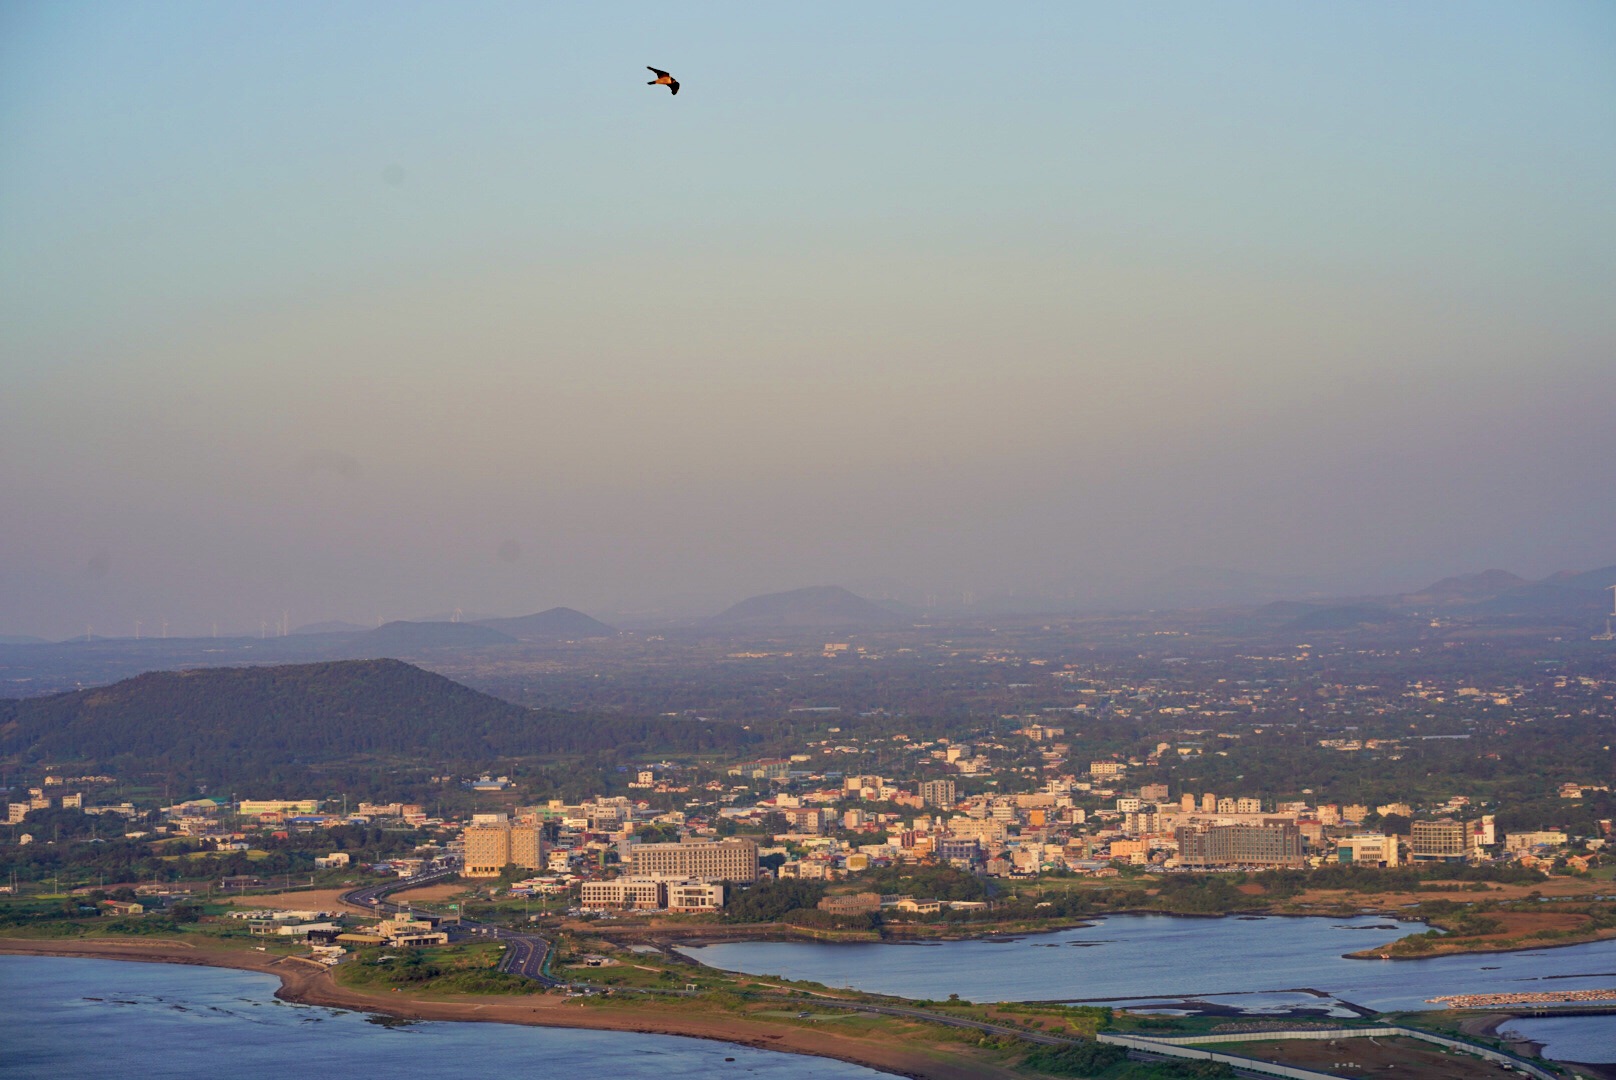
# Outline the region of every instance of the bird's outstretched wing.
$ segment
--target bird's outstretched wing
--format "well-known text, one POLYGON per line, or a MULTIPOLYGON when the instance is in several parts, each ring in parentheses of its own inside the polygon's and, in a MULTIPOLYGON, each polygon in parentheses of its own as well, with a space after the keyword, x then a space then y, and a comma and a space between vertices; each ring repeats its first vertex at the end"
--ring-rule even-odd
POLYGON ((665 71, 652 67, 648 65, 647 68, 659 77, 669 77, 669 73, 665 71))
POLYGON ((673 80, 669 84, 672 95, 677 95, 680 85, 677 80, 673 80))

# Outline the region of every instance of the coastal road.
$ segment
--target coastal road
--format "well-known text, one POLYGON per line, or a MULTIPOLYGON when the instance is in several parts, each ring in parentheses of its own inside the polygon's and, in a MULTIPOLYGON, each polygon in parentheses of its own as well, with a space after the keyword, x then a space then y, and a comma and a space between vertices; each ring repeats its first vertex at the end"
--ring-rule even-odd
MULTIPOLYGON (((454 937, 459 939, 494 938, 506 946, 498 967, 499 971, 532 979, 546 986, 562 985, 545 973, 544 968, 551 944, 541 936, 520 933, 500 927, 463 919, 449 929, 454 937)), ((396 914, 404 908, 385 899, 391 893, 447 880, 455 875, 454 870, 438 870, 413 877, 382 882, 350 891, 340 896, 343 902, 371 913, 382 915, 396 914)))
POLYGON ((454 871, 445 869, 429 872, 412 877, 390 880, 346 892, 339 897, 342 902, 374 914, 394 914, 401 910, 400 906, 386 901, 385 896, 394 892, 436 883, 454 876, 454 871))
POLYGON ((549 952, 549 943, 546 939, 533 935, 521 935, 506 931, 498 935, 507 946, 499 968, 503 972, 524 976, 548 986, 555 986, 560 984, 545 974, 543 969, 549 952))

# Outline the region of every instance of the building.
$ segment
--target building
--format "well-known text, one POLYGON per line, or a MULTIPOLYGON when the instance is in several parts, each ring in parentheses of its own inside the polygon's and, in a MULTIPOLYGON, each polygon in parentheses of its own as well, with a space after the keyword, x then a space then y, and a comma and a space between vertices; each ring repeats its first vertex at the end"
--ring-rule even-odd
POLYGON ((1264 866, 1301 867, 1305 865, 1301 830, 1293 824, 1241 825, 1181 827, 1176 830, 1180 864, 1186 866, 1264 866))
POLYGON ((1399 865, 1399 850, 1397 837, 1378 834, 1367 834, 1340 838, 1337 842, 1336 856, 1337 862, 1343 865, 1356 865, 1374 867, 1395 867, 1399 865))
POLYGON ((879 911, 882 903, 881 894, 870 892, 864 892, 850 895, 839 895, 823 897, 816 906, 821 910, 836 915, 852 915, 871 914, 879 911))
POLYGON ((374 931, 384 937, 389 945, 396 947, 419 947, 448 944, 448 932, 437 930, 432 921, 414 917, 406 911, 389 920, 378 923, 374 931))
POLYGON ((952 863, 974 863, 980 861, 982 854, 982 846, 976 838, 940 838, 935 842, 934 849, 938 859, 952 863))
POLYGON ((921 781, 918 786, 918 796, 928 805, 949 808, 953 807, 957 801, 956 781, 950 778, 921 781))
POLYGON ((272 813, 285 814, 313 814, 318 812, 320 801, 316 799, 304 800, 243 800, 238 804, 237 812, 244 816, 255 816, 272 813))
POLYGON ((670 912, 697 913, 718 911, 723 908, 725 895, 724 885, 713 882, 680 882, 667 884, 666 906, 670 912))
POLYGON ((1135 836, 1141 836, 1155 833, 1161 830, 1161 816, 1154 810, 1138 810, 1124 813, 1122 825, 1125 831, 1135 836))
POLYGON ((825 824, 824 816, 819 808, 788 807, 779 811, 792 831, 802 833, 817 834, 821 832, 825 824))
POLYGON ((1512 852, 1525 852, 1539 846, 1558 846, 1568 843, 1568 836, 1564 831, 1556 830, 1511 833, 1507 834, 1505 841, 1506 850, 1512 852))
POLYGON ((668 887, 664 881, 637 877, 624 877, 606 881, 585 882, 581 887, 582 906, 589 910, 661 910, 667 906, 668 887))
POLYGON ((1411 823, 1410 853, 1412 862, 1460 862, 1464 860, 1469 849, 1468 831, 1465 823, 1446 818, 1433 821, 1415 821, 1411 823))
POLYGON ((764 759, 758 761, 733 767, 728 770, 729 775, 749 779, 789 779, 791 763, 789 759, 764 759))
POLYGON ((541 826, 500 822, 468 826, 463 832, 464 858, 463 874, 467 877, 499 877, 507 865, 513 864, 522 869, 537 870, 545 867, 541 826))
POLYGON ((743 839, 729 839, 716 842, 704 841, 634 845, 630 848, 631 872, 633 877, 713 882, 717 881, 752 882, 758 878, 758 846, 754 841, 743 839))

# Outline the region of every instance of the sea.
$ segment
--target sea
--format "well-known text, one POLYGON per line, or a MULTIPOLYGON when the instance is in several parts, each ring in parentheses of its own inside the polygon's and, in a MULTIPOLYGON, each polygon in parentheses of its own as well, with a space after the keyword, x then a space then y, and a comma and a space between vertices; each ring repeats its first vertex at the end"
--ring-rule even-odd
POLYGON ((354 1012, 284 1003, 272 997, 280 980, 263 974, 200 967, 76 958, 0 956, 0 1076, 10 1080, 54 1080, 98 1076, 137 1077, 149 1080, 281 1080, 296 1076, 392 1076, 423 1080, 463 1080, 468 1076, 626 1080, 666 1080, 670 1077, 757 1078, 761 1080, 878 1080, 891 1074, 826 1059, 761 1050, 692 1038, 483 1023, 423 1022, 400 1024, 354 1012))

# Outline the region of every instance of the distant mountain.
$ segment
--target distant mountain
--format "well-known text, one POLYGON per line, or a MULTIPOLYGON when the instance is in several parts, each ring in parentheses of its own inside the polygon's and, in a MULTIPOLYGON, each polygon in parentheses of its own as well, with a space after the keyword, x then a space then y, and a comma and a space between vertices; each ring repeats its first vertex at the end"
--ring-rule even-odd
POLYGON ((1612 598, 1609 587, 1616 584, 1616 565, 1583 572, 1561 572, 1539 581, 1509 590, 1480 604, 1478 608, 1489 614, 1582 619, 1608 614, 1612 609, 1612 598))
POLYGON ((820 586, 752 597, 707 620, 710 625, 729 627, 830 628, 873 628, 905 626, 911 621, 894 609, 874 603, 838 586, 820 586))
POLYGON ((1476 602, 1493 598, 1511 590, 1528 584, 1528 580, 1504 570, 1493 569, 1477 573, 1448 577, 1414 593, 1406 594, 1399 598, 1404 603, 1455 603, 1476 602))
POLYGON ((292 629, 289 636, 355 633, 366 632, 369 628, 363 625, 337 620, 333 620, 308 624, 292 629))
POLYGON ((1403 621, 1409 617, 1382 605, 1360 604, 1344 604, 1322 607, 1302 614, 1284 625, 1285 629, 1298 632, 1343 630, 1366 626, 1383 626, 1387 624, 1403 621))
POLYGON ((449 770, 451 763, 486 766, 493 760, 554 755, 735 751, 758 738, 739 726, 664 719, 638 720, 526 708, 485 695, 444 677, 395 660, 362 660, 312 664, 147 673, 106 687, 22 700, 0 700, 0 757, 23 763, 68 762, 128 776, 158 773, 180 782, 206 780, 216 791, 230 785, 241 794, 287 794, 280 786, 310 784, 334 762, 363 763, 362 775, 379 775, 381 762, 449 770))
POLYGON ((494 618, 479 620, 475 625, 489 628, 523 642, 537 642, 607 637, 616 636, 616 629, 583 613, 567 607, 555 607, 542 612, 525 616, 508 618, 494 618))
POLYGON ((419 623, 395 621, 364 633, 353 642, 353 646, 376 655, 386 652, 409 652, 414 650, 449 647, 481 647, 513 644, 516 638, 489 627, 470 623, 438 622, 419 623))
POLYGON ((1616 565, 1583 572, 1565 572, 1551 576, 1540 583, 1546 586, 1596 594, 1607 593, 1616 582, 1616 565))

